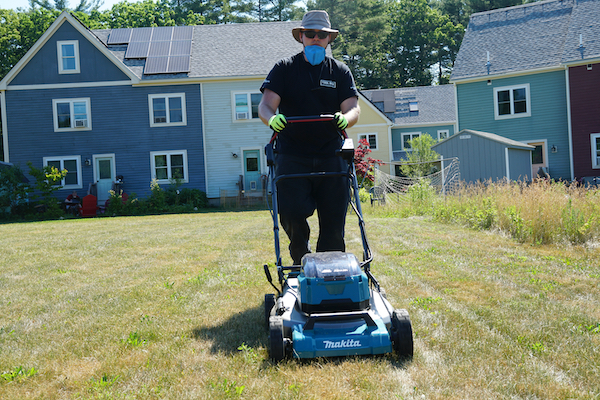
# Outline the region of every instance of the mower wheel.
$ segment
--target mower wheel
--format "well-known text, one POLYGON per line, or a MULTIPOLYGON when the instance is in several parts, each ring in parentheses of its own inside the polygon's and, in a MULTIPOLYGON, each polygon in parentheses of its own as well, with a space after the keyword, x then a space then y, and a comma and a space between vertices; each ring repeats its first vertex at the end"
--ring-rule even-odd
POLYGON ((272 308, 274 307, 275 303, 275 295, 271 293, 267 293, 269 294, 265 294, 264 301, 264 312, 265 324, 268 329, 269 326, 269 320, 272 308))
POLYGON ((397 309, 393 311, 392 318, 392 334, 393 348, 394 350, 400 358, 406 358, 411 359, 413 356, 413 341, 412 328, 409 316, 408 311, 404 309, 397 309))
POLYGON ((271 360, 276 362, 280 361, 284 359, 286 354, 285 347, 285 342, 283 326, 283 320, 281 316, 271 316, 269 320, 269 338, 270 342, 269 353, 271 360))

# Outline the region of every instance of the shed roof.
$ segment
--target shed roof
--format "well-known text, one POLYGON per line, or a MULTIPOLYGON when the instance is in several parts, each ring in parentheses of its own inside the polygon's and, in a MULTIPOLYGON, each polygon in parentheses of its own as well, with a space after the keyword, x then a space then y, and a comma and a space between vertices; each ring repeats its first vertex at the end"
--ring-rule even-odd
POLYGON ((363 90, 360 92, 397 125, 410 125, 440 123, 448 123, 456 120, 456 114, 454 90, 454 85, 440 85, 389 89, 363 90), (413 103, 413 110, 416 108, 417 111, 411 111, 411 103, 413 103))
POLYGON ((453 81, 489 75, 516 73, 529 70, 559 67, 566 63, 581 61, 600 57, 600 0, 549 0, 472 14, 451 75, 453 81), (580 34, 583 42, 580 48, 580 34))
POLYGON ((526 150, 532 150, 536 148, 530 145, 500 136, 492 133, 467 129, 463 129, 457 134, 449 137, 432 146, 432 149, 444 144, 451 140, 460 140, 460 136, 465 135, 474 135, 479 136, 486 139, 500 143, 504 145, 509 148, 514 148, 526 150))

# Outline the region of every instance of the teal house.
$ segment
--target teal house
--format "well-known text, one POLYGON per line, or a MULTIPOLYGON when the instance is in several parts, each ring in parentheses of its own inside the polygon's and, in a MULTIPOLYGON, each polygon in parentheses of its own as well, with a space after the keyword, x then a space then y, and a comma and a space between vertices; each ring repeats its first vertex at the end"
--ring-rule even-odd
POLYGON ((600 2, 596 0, 548 0, 519 6, 473 14, 471 18, 457 57, 451 79, 456 88, 456 97, 458 130, 466 129, 491 133, 532 146, 531 159, 531 175, 523 179, 535 177, 540 167, 553 178, 570 181, 576 178, 572 160, 582 157, 589 161, 589 145, 583 155, 573 151, 572 132, 571 100, 579 95, 569 91, 569 69, 577 64, 587 65, 589 70, 600 67, 600 34, 600 2))

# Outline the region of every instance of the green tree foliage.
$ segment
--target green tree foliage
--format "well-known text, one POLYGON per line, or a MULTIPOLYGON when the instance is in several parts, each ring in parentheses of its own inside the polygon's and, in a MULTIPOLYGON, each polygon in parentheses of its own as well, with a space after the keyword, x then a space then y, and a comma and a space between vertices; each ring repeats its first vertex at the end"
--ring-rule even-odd
POLYGON ((22 201, 27 198, 28 194, 30 191, 28 183, 23 181, 24 174, 18 166, 14 166, 9 168, 0 168, 0 214, 8 210, 10 211, 22 201))
POLYGON ((69 10, 77 12, 89 13, 93 11, 96 11, 103 5, 104 1, 102 0, 79 0, 79 2, 75 8, 71 9, 68 6, 70 1, 66 0, 55 0, 51 2, 50 0, 30 0, 29 2, 31 10, 38 6, 49 11, 56 10, 61 11, 65 10, 69 10))
POLYGON ((391 18, 392 32, 388 37, 387 45, 388 55, 390 60, 387 79, 388 87, 426 86, 432 84, 433 78, 431 67, 439 63, 439 75, 443 75, 443 70, 452 66, 457 54, 464 29, 461 25, 454 25, 449 17, 430 7, 427 0, 400 0, 392 3, 391 10, 391 18))
POLYGON ((190 12, 183 14, 178 13, 170 4, 168 0, 145 0, 135 3, 124 1, 115 4, 111 9, 104 12, 96 17, 104 28, 127 28, 165 26, 188 25, 199 25, 205 22, 204 17, 199 14, 190 12))
POLYGON ((407 152, 406 164, 402 164, 400 167, 402 173, 406 176, 413 178, 427 176, 437 171, 432 162, 439 159, 439 154, 430 148, 437 142, 428 134, 423 134, 408 141, 411 150, 407 152))

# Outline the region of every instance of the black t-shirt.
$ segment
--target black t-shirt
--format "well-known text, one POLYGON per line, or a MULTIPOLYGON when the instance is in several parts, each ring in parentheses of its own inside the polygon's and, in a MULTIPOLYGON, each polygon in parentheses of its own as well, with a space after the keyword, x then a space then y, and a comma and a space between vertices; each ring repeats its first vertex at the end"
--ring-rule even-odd
MULTIPOLYGON (((339 111, 341 103, 348 98, 358 96, 353 77, 348 67, 344 64, 328 56, 320 65, 313 66, 304 59, 303 52, 292 57, 282 59, 272 69, 261 87, 261 93, 266 89, 270 89, 281 97, 279 112, 287 117, 298 116, 311 116, 323 114, 333 114, 339 111)), ((332 156, 340 148, 342 140, 332 122, 312 122, 310 123, 290 123, 278 136, 276 147, 279 153, 301 156, 324 157, 332 156)))

